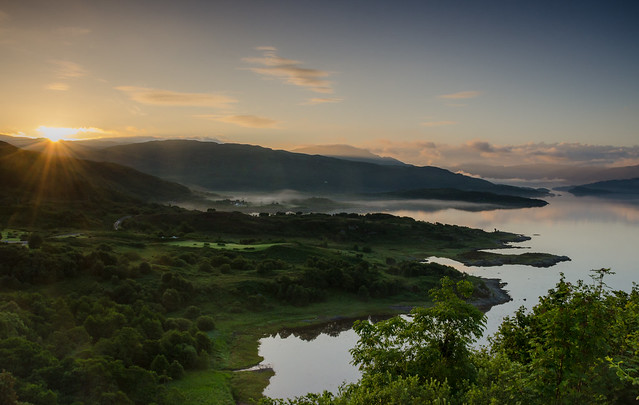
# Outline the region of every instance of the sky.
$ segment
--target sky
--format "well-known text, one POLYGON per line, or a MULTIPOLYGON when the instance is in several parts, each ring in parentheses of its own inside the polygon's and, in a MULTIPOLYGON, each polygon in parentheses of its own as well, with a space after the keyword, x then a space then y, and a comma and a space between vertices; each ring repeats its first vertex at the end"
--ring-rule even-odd
POLYGON ((309 145, 351 145, 413 164, 448 166, 468 162, 494 164, 555 163, 622 165, 639 164, 639 6, 636 1, 456 1, 367 1, 127 0, 0 1, 0 134, 71 139, 131 136, 202 139, 251 144, 287 150, 309 145))

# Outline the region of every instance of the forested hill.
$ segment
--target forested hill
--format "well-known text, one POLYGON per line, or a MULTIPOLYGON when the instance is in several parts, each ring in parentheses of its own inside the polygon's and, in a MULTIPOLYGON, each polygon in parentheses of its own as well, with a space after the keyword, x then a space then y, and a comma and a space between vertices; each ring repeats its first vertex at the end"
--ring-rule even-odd
POLYGON ((223 144, 185 140, 168 140, 115 146, 97 151, 92 155, 91 159, 114 162, 133 167, 141 171, 185 184, 200 186, 215 190, 258 191, 272 191, 286 189, 310 192, 343 193, 382 192, 412 189, 435 188, 450 188, 472 191, 487 191, 496 193, 531 197, 545 195, 545 191, 494 184, 484 180, 468 177, 435 167, 393 166, 351 161, 315 155, 309 155, 240 144, 223 144))
POLYGON ((121 200, 151 200, 158 201, 185 198, 191 194, 187 187, 158 178, 118 164, 103 162, 96 162, 22 150, 0 140, 0 197, 10 197, 22 200, 101 200, 108 201, 116 199, 121 200))
POLYGON ((567 191, 575 195, 582 196, 588 195, 599 196, 625 196, 630 195, 635 196, 639 195, 639 178, 632 178, 634 179, 613 180, 597 182, 593 183, 570 187, 566 187, 559 189, 567 191))

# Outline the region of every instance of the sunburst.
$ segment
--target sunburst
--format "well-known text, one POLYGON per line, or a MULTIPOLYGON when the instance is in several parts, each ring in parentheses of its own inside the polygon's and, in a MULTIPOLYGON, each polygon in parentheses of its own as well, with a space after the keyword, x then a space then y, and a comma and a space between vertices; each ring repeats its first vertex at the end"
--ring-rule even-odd
POLYGON ((53 141, 48 138, 40 143, 31 145, 37 152, 19 149, 3 158, 11 162, 13 169, 22 174, 21 188, 23 193, 19 200, 28 202, 29 209, 24 213, 29 216, 30 224, 37 224, 39 216, 45 202, 59 202, 90 198, 90 187, 85 190, 87 170, 83 160, 72 157, 75 153, 65 142, 53 141))
POLYGON ((72 140, 71 137, 81 131, 81 129, 73 128, 57 127, 53 127, 41 126, 36 129, 43 137, 53 142, 57 142, 61 140, 72 140))

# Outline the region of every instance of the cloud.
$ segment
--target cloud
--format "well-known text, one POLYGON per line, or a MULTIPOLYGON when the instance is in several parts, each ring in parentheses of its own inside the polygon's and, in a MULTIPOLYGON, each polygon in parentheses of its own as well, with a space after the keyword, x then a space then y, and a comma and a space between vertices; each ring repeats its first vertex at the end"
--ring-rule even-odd
POLYGON ((481 93, 477 91, 462 91, 464 92, 460 92, 449 94, 439 95, 438 98, 451 99, 457 100, 460 99, 467 99, 474 98, 478 97, 481 93))
POLYGON ((75 26, 70 26, 66 27, 63 27, 56 29, 56 32, 63 35, 68 36, 73 36, 73 37, 86 35, 90 33, 91 31, 92 30, 86 28, 75 26))
POLYGON ((61 79, 69 79, 81 77, 86 76, 89 72, 77 63, 65 60, 52 60, 49 62, 56 67, 56 76, 61 79))
POLYGON ((458 123, 454 121, 432 121, 430 122, 425 122, 421 123, 421 126, 428 127, 437 127, 455 125, 458 123))
POLYGON ((468 146, 475 149, 480 152, 484 152, 489 153, 495 152, 495 148, 490 143, 482 141, 472 141, 466 144, 468 145, 468 146))
POLYGON ((286 83, 305 88, 315 93, 332 94, 334 91, 332 83, 327 79, 331 74, 331 72, 317 69, 305 68, 300 66, 303 62, 295 60, 283 58, 276 54, 276 48, 270 47, 259 47, 255 49, 263 52, 263 57, 253 58, 243 58, 245 62, 262 66, 247 69, 265 77, 275 77, 286 83))
POLYGON ((255 128, 276 128, 279 123, 278 121, 268 118, 251 115, 197 115, 196 117, 210 120, 232 124, 244 127, 255 128))
POLYGON ((0 11, 0 22, 1 22, 5 21, 9 19, 9 14, 1 10, 0 11))
POLYGON ((579 143, 533 143, 514 145, 501 145, 481 140, 475 140, 456 145, 419 141, 410 141, 406 142, 390 140, 379 140, 374 143, 366 146, 371 152, 381 155, 389 156, 411 164, 422 165, 432 165, 444 167, 454 167, 469 163, 478 164, 509 166, 532 164, 548 164, 605 166, 639 165, 639 146, 625 147, 598 145, 591 145, 579 143))
POLYGON ((148 105, 171 106, 185 106, 200 107, 227 108, 229 105, 237 102, 237 100, 223 95, 207 93, 184 93, 167 90, 147 88, 134 86, 119 86, 114 88, 125 93, 133 100, 139 103, 148 105))
POLYGON ((327 103, 339 103, 343 101, 343 99, 339 98, 312 98, 301 104, 306 105, 315 105, 327 103))
POLYGON ((68 84, 66 83, 59 82, 55 82, 49 84, 45 86, 45 89, 49 90, 58 91, 66 91, 70 88, 68 84))

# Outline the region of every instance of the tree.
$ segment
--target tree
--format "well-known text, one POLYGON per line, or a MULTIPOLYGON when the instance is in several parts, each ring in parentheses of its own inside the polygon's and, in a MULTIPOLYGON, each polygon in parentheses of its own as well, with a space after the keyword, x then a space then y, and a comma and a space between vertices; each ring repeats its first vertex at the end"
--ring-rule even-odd
POLYGON ((28 245, 30 249, 38 249, 42 246, 43 242, 43 240, 42 236, 37 233, 31 233, 28 239, 28 245))
POLYGON ((150 365, 150 370, 154 371, 159 375, 166 375, 169 367, 169 363, 164 355, 160 354, 158 354, 153 360, 150 365))
POLYGON ((631 382, 619 378, 607 359, 623 360, 634 357, 629 339, 639 333, 639 321, 636 310, 639 299, 639 292, 635 286, 630 294, 621 291, 609 292, 603 282, 603 277, 611 272, 608 268, 595 271, 595 284, 587 285, 581 281, 574 284, 566 281, 563 275, 555 288, 550 290, 530 312, 520 309, 513 318, 506 318, 500 327, 492 343, 492 349, 495 356, 502 352, 509 360, 525 365, 526 372, 519 383, 534 388, 538 403, 626 403, 634 398, 631 382))
POLYGON ((176 360, 174 360, 170 365, 167 371, 168 371, 168 375, 173 379, 177 380, 182 378, 183 377, 185 372, 183 366, 176 360))
POLYGON ((472 382, 476 375, 476 370, 470 359, 471 350, 469 345, 481 335, 485 323, 483 313, 465 301, 472 293, 473 288, 470 282, 462 280, 456 284, 448 278, 443 278, 441 282, 442 288, 430 291, 436 305, 428 308, 416 308, 411 312, 412 320, 397 317, 374 324, 367 321, 357 321, 354 327, 360 338, 356 347, 351 350, 354 361, 363 372, 364 376, 382 375, 407 378, 415 375, 423 382, 434 380, 441 382, 448 381, 452 389, 459 389, 466 382, 472 382))
POLYGON ((533 404, 619 404, 636 403, 639 379, 639 286, 634 285, 630 293, 608 290, 602 279, 611 272, 606 268, 595 271, 594 284, 568 283, 563 277, 530 312, 522 308, 512 318, 506 318, 488 348, 473 351, 469 346, 481 330, 484 317, 461 299, 470 295, 471 287, 466 281, 455 284, 444 277, 441 288, 432 292, 436 304, 432 307, 413 311, 413 321, 395 318, 375 324, 360 321, 354 326, 361 339, 352 351, 354 361, 363 372, 360 382, 342 387, 339 393, 310 394, 291 400, 263 400, 263 404, 316 405, 403 404, 533 404))
POLYGON ((0 372, 0 404, 9 405, 17 405, 19 404, 17 395, 14 389, 15 379, 11 373, 4 371, 0 372))
POLYGON ((207 315, 202 315, 197 318, 195 322, 197 327, 199 330, 207 332, 212 330, 215 329, 215 323, 212 317, 207 315))
POLYGON ((181 299, 178 291, 172 288, 169 288, 163 293, 162 298, 162 303, 165 308, 169 311, 173 311, 179 308, 181 303, 181 299))

